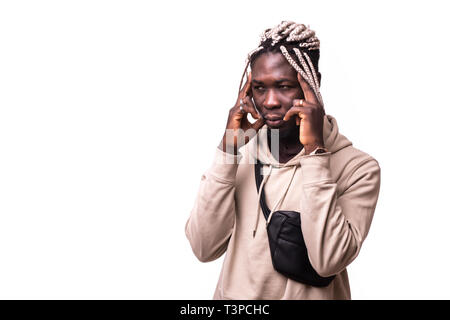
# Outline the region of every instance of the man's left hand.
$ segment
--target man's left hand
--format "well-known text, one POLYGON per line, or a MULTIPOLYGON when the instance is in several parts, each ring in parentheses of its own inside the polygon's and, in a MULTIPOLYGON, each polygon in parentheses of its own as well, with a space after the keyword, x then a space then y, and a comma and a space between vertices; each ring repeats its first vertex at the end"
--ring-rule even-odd
POLYGON ((286 122, 292 116, 299 117, 296 119, 297 125, 300 125, 299 132, 299 138, 301 143, 305 149, 305 153, 309 154, 318 147, 324 147, 323 130, 323 124, 325 113, 323 106, 319 102, 312 89, 308 83, 304 79, 298 72, 297 77, 306 99, 294 99, 292 107, 286 112, 284 119, 286 122))

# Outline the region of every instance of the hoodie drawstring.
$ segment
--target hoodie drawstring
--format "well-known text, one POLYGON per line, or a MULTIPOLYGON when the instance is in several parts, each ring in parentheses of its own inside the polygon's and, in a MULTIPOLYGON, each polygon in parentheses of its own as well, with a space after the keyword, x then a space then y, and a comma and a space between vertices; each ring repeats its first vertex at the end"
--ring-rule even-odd
MULTIPOLYGON (((271 173, 272 169, 272 165, 270 165, 269 171, 267 175, 264 176, 263 180, 259 189, 258 192, 257 206, 256 213, 256 219, 253 231, 253 238, 255 237, 256 231, 259 221, 260 200, 260 199, 264 185, 268 179, 271 173)), ((262 166, 261 169, 263 168, 262 166)))
MULTIPOLYGON (((260 200, 262 192, 264 185, 267 181, 269 176, 271 173, 272 169, 272 165, 270 165, 269 171, 267 175, 265 175, 258 192, 257 206, 256 213, 256 219, 253 231, 253 239, 255 236, 256 232, 259 221, 260 211, 260 200)), ((272 217, 272 215, 276 210, 279 205, 284 199, 291 184, 297 168, 295 165, 291 171, 292 172, 290 180, 288 185, 283 194, 279 199, 272 210, 267 220, 266 225, 266 227, 269 223, 272 217)))
POLYGON ((288 185, 284 192, 284 194, 280 198, 271 211, 268 218, 266 222, 266 228, 268 224, 269 224, 273 214, 277 209, 277 208, 282 201, 284 199, 291 184, 297 168, 297 166, 293 166, 295 167, 291 170, 292 172, 292 174, 288 185))

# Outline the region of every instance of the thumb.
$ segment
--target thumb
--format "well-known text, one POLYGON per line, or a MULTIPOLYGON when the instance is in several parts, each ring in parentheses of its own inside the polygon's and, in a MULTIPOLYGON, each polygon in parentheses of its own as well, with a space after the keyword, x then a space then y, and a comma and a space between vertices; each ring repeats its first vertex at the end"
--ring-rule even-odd
POLYGON ((251 126, 251 127, 257 131, 263 127, 265 123, 265 121, 263 117, 260 117, 259 119, 254 122, 251 126))

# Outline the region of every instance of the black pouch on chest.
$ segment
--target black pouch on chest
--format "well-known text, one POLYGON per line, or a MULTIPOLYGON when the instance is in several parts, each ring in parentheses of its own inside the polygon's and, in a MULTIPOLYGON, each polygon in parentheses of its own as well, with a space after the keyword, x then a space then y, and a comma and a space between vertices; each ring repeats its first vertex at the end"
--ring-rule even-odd
MULTIPOLYGON (((274 212, 267 227, 267 231, 273 267, 278 272, 291 279, 308 285, 320 287, 328 286, 335 276, 325 277, 319 276, 310 263, 301 228, 301 222, 300 213, 295 211, 286 211, 280 210, 274 212)), ((261 174, 262 165, 259 159, 255 165, 255 178, 258 193, 263 178, 261 174)), ((260 204, 264 214, 266 221, 269 217, 271 210, 267 207, 263 188, 261 191, 260 204)))

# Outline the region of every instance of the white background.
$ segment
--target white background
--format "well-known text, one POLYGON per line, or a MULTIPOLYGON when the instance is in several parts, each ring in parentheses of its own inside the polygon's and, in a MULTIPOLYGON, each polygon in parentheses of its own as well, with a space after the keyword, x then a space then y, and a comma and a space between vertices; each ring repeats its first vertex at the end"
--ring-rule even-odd
POLYGON ((197 261, 184 234, 184 227, 194 202, 202 173, 210 166, 214 152, 225 128, 229 108, 234 104, 246 54, 257 46, 261 32, 285 19, 311 25, 321 41, 322 92, 326 112, 336 117, 341 132, 358 148, 378 159, 382 172, 381 191, 371 230, 359 256, 348 268, 353 299, 450 299, 450 260, 447 248, 450 240, 448 121, 449 114, 448 81, 450 48, 447 33, 450 28, 444 1, 258 1, 164 1, 1 1, 0 6, 0 299, 211 299, 223 259, 204 264, 197 261))

